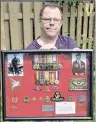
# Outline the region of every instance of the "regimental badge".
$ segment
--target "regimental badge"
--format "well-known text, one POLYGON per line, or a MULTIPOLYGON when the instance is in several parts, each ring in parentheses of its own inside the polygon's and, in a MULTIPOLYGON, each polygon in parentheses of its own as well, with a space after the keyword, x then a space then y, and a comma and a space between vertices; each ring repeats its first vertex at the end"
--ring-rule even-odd
POLYGON ((18 98, 14 96, 13 98, 12 96, 12 101, 13 103, 17 103, 18 102, 18 98))
POLYGON ((11 80, 12 86, 11 84, 11 89, 14 90, 14 88, 15 88, 21 85, 19 81, 13 80, 15 79, 10 78, 11 80))
POLYGON ((56 90, 57 88, 57 86, 52 86, 52 90, 56 90))
POLYGON ((67 100, 71 102, 72 100, 73 102, 73 96, 72 95, 68 95, 67 100))
POLYGON ((48 96, 46 96, 45 100, 46 102, 50 102, 50 97, 48 96))
POLYGON ((87 81, 87 79, 85 78, 74 78, 70 79, 69 91, 70 90, 88 90, 87 81))
POLYGON ((84 94, 79 94, 78 97, 78 102, 82 103, 86 103, 87 99, 87 96, 84 94))
POLYGON ((46 92, 50 92, 50 90, 48 86, 46 86, 44 91, 46 92))
POLYGON ((61 97, 61 96, 60 92, 56 91, 54 95, 54 97, 51 97, 51 101, 56 101, 57 102, 65 100, 64 99, 64 97, 61 97))
POLYGON ((36 98, 34 97, 31 99, 34 101, 36 101, 36 98))
POLYGON ((27 103, 29 102, 29 97, 24 97, 24 102, 27 103))
POLYGON ((43 90, 38 86, 37 87, 32 90, 40 91, 43 90))

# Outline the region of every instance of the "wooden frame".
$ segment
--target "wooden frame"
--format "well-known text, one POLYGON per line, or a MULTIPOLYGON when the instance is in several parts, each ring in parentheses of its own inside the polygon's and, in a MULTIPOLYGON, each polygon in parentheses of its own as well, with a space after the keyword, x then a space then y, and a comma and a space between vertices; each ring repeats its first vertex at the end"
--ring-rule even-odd
MULTIPOLYGON (((2 93, 3 115, 3 120, 72 120, 88 120, 93 119, 92 100, 93 98, 92 93, 93 69, 93 51, 91 50, 81 50, 77 51, 69 50, 40 50, 32 50, 30 51, 24 50, 20 51, 3 51, 1 52, 2 62, 2 93), (80 55, 78 54, 82 55, 82 61, 85 61, 85 65, 81 64, 83 69, 86 64, 86 66, 85 71, 79 74, 74 74, 72 69, 75 59, 74 57, 80 55), (16 57, 15 56, 19 59, 19 67, 18 72, 11 69, 10 71, 9 63, 12 63, 12 57, 16 57), (51 72, 51 76, 49 75, 49 84, 45 84, 45 76, 47 75, 43 75, 44 81, 42 84, 40 78, 42 76, 38 75, 38 81, 40 82, 37 82, 37 74, 35 73, 39 72, 37 71, 45 73, 50 74, 51 72), (44 66, 43 58, 45 57, 41 58, 37 56, 43 56, 41 55, 47 55, 46 61, 47 60, 46 66, 45 64, 44 66), (55 97, 58 92, 60 96, 59 98, 55 97), (55 55, 54 60, 52 57, 48 58, 51 54, 51 56, 55 55), (55 81, 52 83, 52 79, 54 76, 55 81), (50 99, 50 102, 47 101, 48 95, 50 99), (39 67, 38 69, 37 60, 38 59, 39 63, 39 67), (36 56, 39 58, 34 58, 33 58, 33 56, 36 56), (75 87, 71 84, 75 83, 75 87), (51 66, 53 66, 55 65, 55 69, 51 66), (82 84, 83 82, 85 85, 84 87, 82 84), (51 92, 48 91, 48 87, 49 89, 51 92), (54 63, 53 60, 57 62, 54 63), (47 65, 51 67, 46 67, 47 65), (56 73, 60 75, 58 75, 54 74, 56 73), (48 62, 52 61, 52 63, 48 62), (53 77, 52 75, 53 72, 53 77), (54 85, 54 90, 53 88, 54 85)), ((75 64, 75 69, 77 66, 77 64, 75 64)))

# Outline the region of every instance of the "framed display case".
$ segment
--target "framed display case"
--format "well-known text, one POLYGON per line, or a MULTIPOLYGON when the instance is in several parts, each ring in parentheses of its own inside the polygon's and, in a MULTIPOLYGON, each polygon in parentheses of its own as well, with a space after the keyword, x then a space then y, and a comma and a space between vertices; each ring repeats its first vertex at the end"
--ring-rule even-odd
POLYGON ((26 50, 18 51, 14 51, 10 50, 12 51, 2 51, 1 53, 2 67, 2 93, 3 115, 3 119, 6 120, 74 120, 79 119, 86 120, 93 119, 92 104, 92 94, 93 70, 93 50, 80 50, 76 51, 70 50, 32 50, 30 51, 26 50))

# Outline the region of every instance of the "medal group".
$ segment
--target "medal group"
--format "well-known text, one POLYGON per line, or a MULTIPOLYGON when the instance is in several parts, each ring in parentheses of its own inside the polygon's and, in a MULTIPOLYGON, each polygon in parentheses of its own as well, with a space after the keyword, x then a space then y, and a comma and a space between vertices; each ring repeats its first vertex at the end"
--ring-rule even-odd
POLYGON ((50 91, 55 90, 54 95, 55 96, 51 98, 48 96, 46 96, 45 100, 46 102, 55 101, 60 101, 64 100, 64 97, 61 97, 61 95, 59 91, 55 91, 58 90, 58 85, 60 81, 60 70, 63 68, 61 63, 59 59, 58 60, 57 62, 57 58, 56 54, 48 54, 46 55, 34 55, 33 61, 32 62, 32 66, 35 71, 35 84, 38 86, 33 90, 39 91, 43 90, 37 85, 44 86, 44 92, 49 93, 47 92, 52 92, 50 91), (50 86, 51 84, 51 88, 50 86))

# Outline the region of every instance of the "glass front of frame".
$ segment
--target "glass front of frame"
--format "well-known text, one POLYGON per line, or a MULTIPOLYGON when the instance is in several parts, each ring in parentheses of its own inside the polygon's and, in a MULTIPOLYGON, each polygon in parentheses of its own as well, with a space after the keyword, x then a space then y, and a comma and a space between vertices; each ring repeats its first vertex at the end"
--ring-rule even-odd
POLYGON ((3 110, 3 119, 6 120, 55 120, 80 119, 92 119, 92 55, 93 51, 92 50, 72 51, 63 51, 65 50, 55 51, 51 50, 52 51, 3 51, 2 54, 2 82, 3 110))

